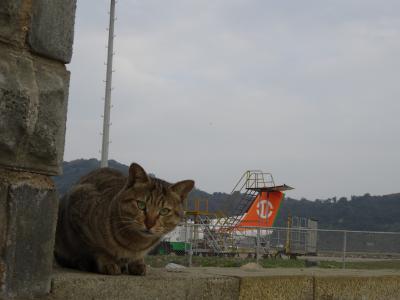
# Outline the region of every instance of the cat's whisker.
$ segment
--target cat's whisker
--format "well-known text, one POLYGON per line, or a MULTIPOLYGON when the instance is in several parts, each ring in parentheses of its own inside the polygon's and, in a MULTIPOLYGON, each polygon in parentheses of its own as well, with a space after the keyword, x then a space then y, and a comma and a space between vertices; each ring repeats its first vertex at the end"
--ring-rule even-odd
POLYGON ((128 225, 118 228, 119 229, 115 232, 118 234, 118 233, 122 233, 123 231, 127 230, 132 227, 132 224, 128 224, 128 225))
POLYGON ((135 220, 135 218, 122 216, 118 216, 110 219, 111 221, 116 220, 133 220, 131 221, 135 220))
POLYGON ((135 222, 132 220, 127 221, 121 220, 118 221, 117 219, 116 221, 112 221, 112 223, 116 225, 121 224, 131 224, 135 222))

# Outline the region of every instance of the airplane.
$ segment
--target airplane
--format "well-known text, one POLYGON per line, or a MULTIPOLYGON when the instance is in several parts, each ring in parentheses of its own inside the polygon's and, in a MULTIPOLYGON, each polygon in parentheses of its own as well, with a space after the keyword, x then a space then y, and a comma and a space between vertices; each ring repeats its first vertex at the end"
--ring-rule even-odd
POLYGON ((258 193, 251 205, 240 220, 236 225, 236 230, 244 229, 247 227, 273 227, 281 205, 285 195, 283 191, 294 189, 286 185, 282 185, 278 186, 258 188, 258 193))

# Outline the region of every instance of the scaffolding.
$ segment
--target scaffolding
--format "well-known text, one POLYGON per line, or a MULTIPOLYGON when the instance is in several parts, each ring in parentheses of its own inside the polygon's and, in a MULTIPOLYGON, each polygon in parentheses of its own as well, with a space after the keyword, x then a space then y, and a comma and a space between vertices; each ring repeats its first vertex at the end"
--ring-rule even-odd
MULTIPOLYGON (((273 177, 271 173, 266 173, 259 170, 249 170, 243 174, 231 192, 232 199, 238 199, 235 204, 232 200, 229 206, 224 209, 224 213, 208 213, 208 201, 205 201, 206 209, 200 209, 200 200, 196 200, 194 210, 186 210, 186 216, 193 218, 197 228, 201 226, 204 236, 200 242, 198 236, 194 230, 192 238, 194 242, 192 251, 220 255, 231 254, 237 252, 238 244, 238 240, 244 240, 244 235, 241 230, 238 230, 238 226, 243 216, 249 209, 258 196, 265 192, 281 192, 294 189, 287 185, 276 185, 273 177)), ((261 239, 256 242, 260 245, 264 242, 261 239)))

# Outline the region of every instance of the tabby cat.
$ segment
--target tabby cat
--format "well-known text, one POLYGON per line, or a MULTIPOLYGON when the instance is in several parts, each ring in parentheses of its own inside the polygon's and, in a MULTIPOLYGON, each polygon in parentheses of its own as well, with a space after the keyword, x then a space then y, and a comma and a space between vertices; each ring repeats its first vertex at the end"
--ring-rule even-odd
POLYGON ((104 168, 96 170, 83 177, 61 200, 56 234, 55 257, 58 263, 63 266, 113 275, 124 273, 135 275, 143 275, 147 272, 144 257, 159 241, 163 235, 173 230, 179 222, 183 213, 183 201, 194 186, 194 181, 186 180, 171 184, 159 179, 148 176, 142 167, 134 163, 130 165, 128 178, 120 172, 109 168, 104 168))

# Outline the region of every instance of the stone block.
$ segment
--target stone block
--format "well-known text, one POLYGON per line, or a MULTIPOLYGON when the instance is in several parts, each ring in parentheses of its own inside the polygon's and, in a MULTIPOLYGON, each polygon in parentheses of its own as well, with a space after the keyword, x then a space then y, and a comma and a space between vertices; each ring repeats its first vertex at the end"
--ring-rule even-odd
POLYGON ((147 276, 132 276, 128 275, 112 276, 90 273, 79 272, 75 270, 61 269, 54 273, 51 293, 45 299, 49 300, 100 299, 133 299, 137 300, 160 299, 206 299, 231 300, 239 298, 239 279, 232 277, 212 275, 200 271, 194 272, 187 270, 180 272, 168 272, 164 269, 156 269, 150 268, 147 276))
POLYGON ((76 0, 36 0, 32 2, 32 17, 31 26, 29 34, 29 43, 33 51, 41 55, 58 60, 65 63, 69 63, 72 56, 72 49, 74 30, 74 24, 76 5, 76 0))
POLYGON ((361 299, 376 300, 385 300, 400 299, 400 277, 393 275, 385 275, 381 276, 377 275, 375 276, 317 276, 315 279, 315 292, 314 299, 319 300, 361 299))
POLYGON ((3 249, 1 259, 4 263, 5 269, 4 283, 0 294, 0 298, 20 297, 24 299, 35 296, 42 296, 49 292, 51 281, 51 273, 53 261, 53 252, 58 203, 58 195, 50 178, 46 176, 24 172, 16 172, 0 169, 0 212, 7 222, 5 238, 0 245, 3 249))
POLYGON ((2 40, 9 43, 23 45, 25 40, 26 33, 28 29, 30 21, 29 13, 30 9, 30 6, 27 2, 29 1, 17 0, 0 0, 0 40, 2 40))
POLYGON ((6 241, 7 219, 7 187, 3 185, 0 184, 0 295, 1 297, 1 293, 5 288, 5 271, 6 269, 4 259, 6 241))
POLYGON ((69 83, 69 73, 63 64, 38 57, 33 57, 29 53, 16 51, 0 44, 0 165, 8 167, 52 175, 56 175, 61 173, 65 136, 65 129, 69 83))
POLYGON ((310 276, 262 276, 258 277, 252 276, 242 277, 240 285, 240 295, 239 299, 296 299, 300 300, 302 299, 307 300, 313 298, 313 278, 310 276))

